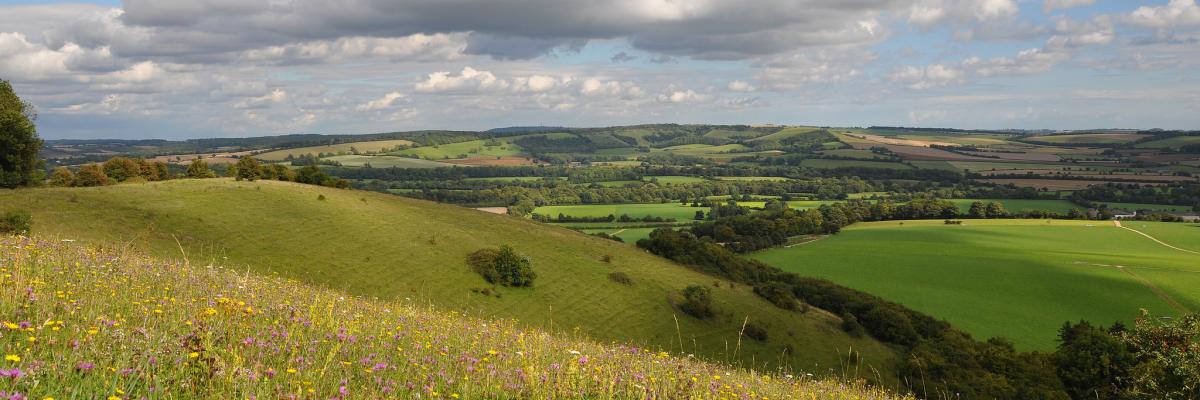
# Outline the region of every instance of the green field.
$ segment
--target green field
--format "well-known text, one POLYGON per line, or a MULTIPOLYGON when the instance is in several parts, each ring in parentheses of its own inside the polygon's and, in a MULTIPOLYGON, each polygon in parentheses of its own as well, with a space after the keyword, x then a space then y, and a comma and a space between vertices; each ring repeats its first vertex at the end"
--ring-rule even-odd
POLYGON ((378 141, 355 142, 321 146, 316 146, 277 150, 256 155, 255 157, 267 161, 278 161, 283 160, 289 155, 296 157, 307 154, 311 154, 316 155, 322 153, 351 153, 353 148, 362 153, 372 153, 391 149, 401 145, 412 145, 413 141, 403 140, 382 140, 378 141))
POLYGON ((645 176, 642 180, 647 181, 655 180, 660 184, 672 185, 681 184, 690 184, 708 181, 705 178, 689 176, 645 176))
POLYGON ((1097 134, 1080 134, 1060 135, 1038 136, 1025 139, 1032 142, 1056 144, 1088 144, 1092 143, 1101 144, 1112 144, 1125 143, 1139 139, 1148 136, 1143 134, 1119 133, 1101 133, 1097 134))
POLYGON ((615 340, 659 348, 678 348, 681 335, 689 353, 724 360, 727 343, 735 342, 745 315, 768 326, 770 341, 742 343, 740 358, 771 363, 787 344, 798 349, 788 364, 818 373, 836 366, 848 347, 863 352, 865 359, 885 368, 894 361, 895 351, 869 338, 851 338, 837 329, 838 319, 818 313, 797 314, 774 307, 743 285, 714 291, 715 303, 722 313, 720 318, 702 321, 679 314, 667 301, 668 294, 691 284, 711 285, 714 279, 623 244, 526 220, 384 194, 272 181, 237 182, 227 179, 169 181, 86 188, 46 188, 0 192, 0 212, 21 208, 33 212, 35 234, 43 237, 142 249, 160 257, 187 258, 194 265, 220 264, 242 272, 274 274, 343 291, 352 295, 388 299, 403 298, 486 317, 514 318, 532 326, 568 330, 579 327, 579 333, 605 342, 615 340), (477 295, 470 290, 490 286, 464 264, 467 252, 508 243, 532 259, 538 278, 533 289, 495 288, 503 297, 477 295), (608 274, 615 271, 628 273, 635 283, 631 288, 609 281, 608 274), (603 255, 613 256, 610 264, 599 261, 603 255), (679 332, 672 315, 679 317, 679 332))
POLYGON ((1191 211, 1193 207, 1187 206, 1169 205, 1137 203, 1104 202, 1094 202, 1098 204, 1107 204, 1109 208, 1123 209, 1132 211, 1143 210, 1168 211, 1178 211, 1182 212, 1191 211))
POLYGON ((404 157, 390 156, 343 155, 323 158, 327 160, 339 162, 342 166, 355 167, 362 167, 368 164, 375 168, 389 168, 393 167, 406 168, 429 168, 452 167, 455 165, 445 163, 404 157))
POLYGON ((733 181, 786 181, 790 178, 782 177, 758 176, 728 176, 724 177, 713 177, 718 180, 733 181))
POLYGON ((1087 208, 1077 205, 1065 200, 1040 200, 1018 199, 950 199, 949 201, 954 202, 959 208, 961 212, 965 213, 970 210, 970 205, 975 202, 1000 202, 1009 213, 1016 212, 1023 210, 1046 210, 1053 211, 1060 214, 1066 214, 1072 209, 1078 209, 1083 212, 1087 208))
POLYGON ((620 228, 616 229, 583 229, 582 232, 589 234, 600 233, 604 233, 616 236, 622 239, 625 243, 634 244, 641 239, 648 238, 651 232, 659 228, 620 228))
POLYGON ((565 177, 481 177, 479 178, 465 178, 466 181, 483 181, 506 182, 534 182, 548 180, 553 180, 564 181, 568 179, 565 177))
POLYGON ((1151 141, 1137 144, 1133 147, 1140 148, 1178 148, 1185 145, 1200 144, 1200 136, 1178 136, 1176 137, 1151 141))
MULTIPOLYGON (((886 298, 946 320, 980 338, 1003 336, 1013 341, 1020 350, 1053 350, 1057 329, 1066 321, 1083 319, 1106 325, 1118 320, 1129 322, 1144 308, 1161 315, 1177 315, 1183 310, 1200 310, 1200 255, 1171 249, 1106 221, 1025 220, 968 220, 961 226, 944 225, 942 221, 894 221, 855 224, 834 236, 790 248, 777 248, 755 253, 752 257, 802 275, 821 277, 886 298)), ((1126 226, 1138 228, 1166 242, 1193 248, 1200 242, 1200 228, 1196 225, 1130 222, 1126 226)))
POLYGON ((670 203, 634 204, 603 204, 544 206, 535 208, 533 213, 555 217, 561 213, 567 216, 580 217, 601 217, 612 215, 619 217, 624 214, 637 218, 648 216, 654 216, 666 218, 674 218, 678 221, 692 220, 697 210, 706 212, 710 209, 706 207, 692 207, 675 202, 670 203))
POLYGON ((512 138, 500 141, 501 145, 487 146, 485 140, 476 140, 431 146, 424 146, 408 149, 388 154, 401 155, 416 155, 423 159, 435 160, 444 159, 454 159, 476 157, 496 157, 521 155, 520 147, 510 142, 512 138))
POLYGON ((801 162, 801 166, 812 168, 819 168, 826 169, 846 167, 853 167, 874 168, 903 170, 913 168, 909 165, 893 162, 874 161, 862 160, 848 160, 826 159, 806 159, 801 162))

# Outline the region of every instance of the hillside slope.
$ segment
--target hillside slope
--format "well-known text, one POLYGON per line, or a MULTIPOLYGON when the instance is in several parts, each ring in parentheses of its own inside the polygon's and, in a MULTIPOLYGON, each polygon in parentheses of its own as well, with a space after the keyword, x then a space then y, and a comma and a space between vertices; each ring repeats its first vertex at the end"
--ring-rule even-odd
POLYGON ((0 237, 0 355, 0 396, 9 399, 78 398, 335 398, 773 398, 886 399, 889 393, 841 382, 743 371, 627 345, 604 345, 577 338, 526 329, 509 320, 487 320, 431 309, 409 301, 368 300, 283 279, 244 274, 220 268, 174 263, 130 253, 16 237, 0 237))
POLYGON ((839 320, 816 310, 804 314, 781 310, 754 295, 749 287, 723 282, 713 293, 718 316, 704 322, 677 311, 668 300, 689 284, 713 285, 714 279, 622 244, 524 220, 462 208, 380 194, 271 181, 243 182, 210 179, 171 181, 92 188, 49 188, 0 192, 0 209, 29 209, 34 215, 35 233, 88 242, 134 247, 162 257, 180 258, 182 251, 193 264, 225 265, 262 273, 274 273, 362 296, 408 299, 488 317, 512 318, 555 331, 574 330, 602 341, 618 340, 720 360, 734 360, 739 331, 746 318, 767 328, 767 342, 742 339, 736 361, 761 367, 787 366, 812 373, 840 372, 848 349, 860 352, 867 365, 881 370, 886 377, 896 355, 893 349, 868 338, 852 338, 838 329, 839 320), (490 286, 464 264, 465 256, 474 250, 508 244, 531 258, 539 276, 532 289, 490 288, 498 294, 486 295, 475 292, 490 286), (609 272, 626 272, 635 283, 630 287, 610 281, 609 272), (599 260, 605 255, 611 256, 610 264, 599 260))

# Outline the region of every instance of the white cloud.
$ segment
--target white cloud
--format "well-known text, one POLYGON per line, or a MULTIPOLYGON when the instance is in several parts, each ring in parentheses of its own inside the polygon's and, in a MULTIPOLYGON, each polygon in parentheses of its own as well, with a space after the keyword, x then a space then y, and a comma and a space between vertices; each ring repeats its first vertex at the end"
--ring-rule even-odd
POLYGON ((1171 0, 1166 6, 1144 6, 1140 7, 1127 16, 1126 20, 1130 23, 1141 26, 1164 29, 1200 25, 1200 8, 1194 0, 1171 0))
POLYGON ((954 84, 962 84, 965 80, 965 74, 963 70, 958 67, 950 66, 939 64, 935 64, 923 67, 906 66, 888 75, 888 79, 894 82, 900 83, 913 90, 922 90, 954 84))
POLYGON ((1095 3, 1095 0, 1044 0, 1042 9, 1044 13, 1049 13, 1056 10, 1073 8, 1085 6, 1089 6, 1095 3))
POLYGON ((404 94, 396 91, 385 94, 383 97, 366 102, 356 107, 356 110, 361 111, 376 111, 391 108, 399 100, 406 98, 404 94))
POLYGON ((714 97, 711 95, 697 92, 691 89, 683 90, 672 89, 658 96, 658 100, 661 102, 678 103, 701 103, 711 101, 714 97))
POLYGON ((747 82, 739 80, 730 81, 727 85, 727 89, 731 91, 740 92, 752 92, 757 90, 757 87, 747 82))
POLYGON ((469 67, 465 67, 460 73, 454 74, 447 72, 435 72, 428 75, 426 79, 420 81, 415 84, 415 91, 426 93, 445 93, 450 92, 473 93, 502 90, 508 88, 509 83, 496 77, 492 72, 479 70, 469 67))
POLYGON ((1019 8, 1014 0, 921 0, 913 3, 909 8, 908 23, 924 28, 928 28, 937 24, 946 22, 953 23, 986 22, 1014 17, 1019 13, 1019 8))

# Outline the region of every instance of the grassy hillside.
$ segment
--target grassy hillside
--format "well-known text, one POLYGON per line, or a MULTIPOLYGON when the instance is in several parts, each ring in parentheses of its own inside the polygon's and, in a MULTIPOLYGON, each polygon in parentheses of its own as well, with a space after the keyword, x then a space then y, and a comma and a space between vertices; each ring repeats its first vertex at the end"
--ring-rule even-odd
POLYGON ((573 329, 599 340, 618 340, 718 359, 730 358, 744 319, 764 324, 769 335, 766 342, 743 340, 738 356, 742 361, 775 366, 781 358, 798 369, 816 373, 837 369, 847 350, 859 351, 868 363, 884 369, 894 362, 895 351, 873 340, 850 338, 838 329, 839 320, 818 311, 801 314, 781 310, 754 295, 748 286, 723 284, 713 292, 720 313, 715 319, 700 321, 675 310, 667 300, 690 283, 712 286, 715 280, 638 250, 632 246, 506 216, 386 195, 271 181, 246 182, 218 179, 173 181, 91 188, 49 188, 0 192, 0 208, 32 210, 37 233, 83 241, 141 248, 157 256, 181 257, 181 249, 193 263, 214 263, 261 273, 273 273, 363 296, 412 299, 478 315, 511 318, 556 331, 573 329), (474 250, 508 244, 530 257, 539 276, 532 289, 492 288, 464 264, 465 256, 474 250), (626 272, 635 283, 629 287, 609 280, 610 272, 626 272), (474 293, 485 288, 495 291, 492 295, 474 293), (608 254, 612 263, 599 261, 608 254))
POLYGON ((492 320, 431 309, 414 301, 381 301, 350 297, 341 292, 210 266, 169 262, 127 252, 11 237, 0 237, 0 355, 0 391, 5 399, 96 398, 335 398, 789 398, 890 399, 889 393, 841 382, 739 370, 624 344, 601 344, 574 336, 530 330, 511 320, 492 320))
MULTIPOLYGON (((841 284, 875 294, 948 321, 980 338, 1004 335, 1024 350, 1050 350, 1055 346, 1056 330, 1066 321, 1083 319, 1106 325, 1118 320, 1131 322, 1143 307, 1159 315, 1175 315, 1184 310, 1200 310, 1200 254, 1174 250, 1106 221, 1025 220, 966 220, 962 226, 945 225, 942 221, 894 221, 855 224, 834 236, 797 246, 763 251, 753 257, 784 269, 806 275, 824 277, 841 284)), ((1135 222, 1124 223, 1178 247, 1200 249, 1192 243, 1200 243, 1200 225, 1135 222)))

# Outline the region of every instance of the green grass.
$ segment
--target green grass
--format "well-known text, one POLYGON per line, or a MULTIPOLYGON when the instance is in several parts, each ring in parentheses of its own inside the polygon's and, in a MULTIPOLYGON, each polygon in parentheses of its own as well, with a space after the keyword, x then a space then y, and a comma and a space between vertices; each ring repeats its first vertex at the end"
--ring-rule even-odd
POLYGON ((808 127, 790 127, 768 135, 762 136, 749 140, 750 142, 771 141, 776 142, 793 137, 811 134, 821 130, 820 128, 808 127))
POLYGON ((641 239, 648 238, 651 232, 659 228, 620 228, 616 229, 584 229, 580 231, 588 234, 601 233, 605 233, 616 236, 622 239, 625 243, 634 244, 641 239))
POLYGON ((1104 202, 1094 202, 1098 204, 1107 204, 1109 208, 1113 208, 1124 209, 1132 211, 1142 210, 1169 211, 1178 211, 1182 212, 1187 211, 1191 211, 1193 207, 1187 206, 1169 205, 1137 203, 1104 202))
POLYGON ((1092 143, 1103 144, 1114 144, 1125 143, 1139 139, 1148 135, 1121 133, 1107 133, 1105 134, 1081 134, 1059 135, 1040 136, 1028 138, 1028 141, 1040 143, 1061 144, 1088 144, 1092 143))
POLYGON ((659 184, 672 185, 678 185, 698 183, 708 181, 705 178, 688 176, 644 176, 642 180, 647 181, 656 180, 659 184))
POLYGON ((1135 145, 1136 148, 1178 148, 1185 145, 1196 144, 1200 144, 1200 136, 1179 136, 1170 138, 1145 142, 1135 145))
POLYGON ((516 321, 481 319, 476 316, 434 309, 417 301, 367 299, 283 279, 244 273, 241 269, 148 258, 113 246, 106 250, 10 236, 0 238, 0 312, 4 316, 0 346, 6 376, 0 382, 0 392, 13 399, 90 398, 448 398, 698 398, 718 395, 732 398, 796 396, 851 399, 883 399, 891 394, 852 383, 749 371, 622 344, 601 344, 575 334, 530 330, 516 321))
POLYGON ((903 170, 913 168, 905 164, 893 162, 858 160, 813 159, 806 159, 801 162, 801 166, 812 168, 831 169, 831 168, 852 167, 875 168, 903 170))
POLYGON ((345 143, 330 145, 305 147, 272 151, 256 155, 255 157, 267 161, 278 161, 283 160, 289 155, 296 157, 307 154, 332 153, 336 154, 341 152, 350 153, 352 148, 356 149, 362 153, 370 153, 377 152, 394 148, 399 145, 411 145, 413 142, 406 140, 383 140, 376 141, 345 143))
POLYGON ((1047 200, 1025 199, 950 199, 950 201, 956 204, 963 213, 967 212, 973 202, 1000 202, 1008 212, 1017 212, 1023 210, 1047 210, 1056 212, 1064 215, 1072 209, 1078 209, 1085 212, 1087 208, 1077 205, 1065 200, 1047 200))
POLYGON ((692 220, 696 211, 708 211, 707 207, 692 207, 675 202, 670 203, 632 204, 601 204, 544 206, 536 208, 533 213, 557 217, 560 213, 567 216, 580 217, 601 217, 612 215, 619 217, 624 214, 637 218, 648 216, 654 216, 666 218, 674 218, 678 221, 692 220))
POLYGON ((486 140, 476 140, 432 146, 423 146, 390 153, 397 155, 416 155, 424 159, 438 160, 443 159, 453 159, 479 157, 517 156, 522 154, 520 147, 512 143, 515 137, 498 140, 502 144, 494 146, 486 146, 486 140))
POLYGON ((391 195, 271 181, 237 182, 228 179, 182 180, 88 188, 46 188, 0 192, 0 211, 23 208, 33 213, 36 234, 84 242, 142 249, 161 257, 187 257, 196 265, 214 263, 249 272, 279 275, 365 297, 409 298, 450 310, 468 311, 482 317, 513 318, 535 327, 573 329, 601 341, 617 340, 658 348, 677 348, 681 335, 688 351, 712 360, 727 356, 725 344, 735 342, 744 316, 768 324, 772 341, 744 343, 738 358, 761 362, 776 360, 785 344, 799 349, 788 363, 817 373, 839 364, 840 353, 851 347, 887 370, 896 354, 878 341, 851 338, 836 331, 837 319, 816 313, 800 315, 781 310, 754 295, 748 286, 716 290, 716 305, 723 310, 720 318, 703 322, 677 313, 666 298, 689 284, 711 284, 714 279, 622 244, 526 220, 391 195), (539 277, 533 289, 496 289, 502 298, 475 295, 470 289, 490 286, 464 264, 470 251, 507 244, 531 258, 539 277), (627 272, 637 284, 631 288, 611 283, 606 276, 613 271, 627 272), (606 253, 614 258, 610 264, 598 261, 606 253), (678 315, 680 327, 677 334, 673 315, 678 315))
POLYGON ((389 168, 393 167, 408 168, 429 168, 452 167, 452 164, 443 163, 425 160, 394 156, 376 156, 354 155, 344 155, 323 158, 326 160, 337 161, 343 166, 352 167, 362 167, 369 164, 374 168, 389 168))
MULTIPOLYGON (((1011 339, 1020 350, 1053 350, 1056 331, 1064 321, 1084 319, 1101 324, 1133 320, 1141 307, 1163 315, 1175 315, 1180 312, 1143 283, 1148 282, 1189 310, 1200 310, 1200 256, 1170 249, 1106 221, 1023 220, 968 220, 961 226, 944 225, 942 221, 895 221, 855 224, 837 235, 799 246, 766 250, 752 257, 802 275, 821 277, 880 296, 946 320, 980 338, 1002 336, 1011 339)), ((1146 231, 1161 234, 1160 240, 1183 244, 1200 243, 1200 233, 1180 235, 1189 226, 1131 222, 1131 226, 1151 226, 1146 231)))
POLYGON ((725 177, 714 177, 718 180, 733 181, 775 181, 780 182, 789 180, 789 178, 783 177, 757 176, 729 176, 725 177))

